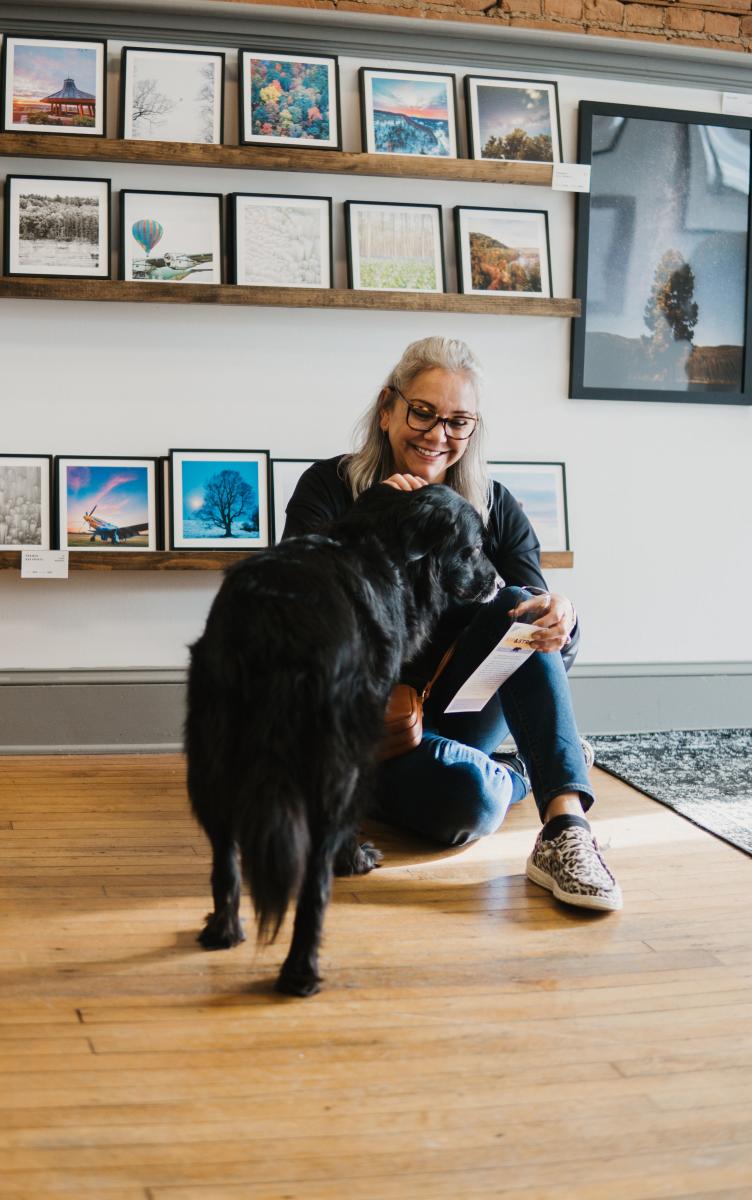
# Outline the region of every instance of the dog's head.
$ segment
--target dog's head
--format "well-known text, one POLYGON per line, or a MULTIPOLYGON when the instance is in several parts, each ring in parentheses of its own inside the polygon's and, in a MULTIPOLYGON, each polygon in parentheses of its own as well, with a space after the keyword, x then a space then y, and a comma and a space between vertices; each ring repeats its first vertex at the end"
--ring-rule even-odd
POLYGON ((452 489, 441 484, 432 484, 412 492, 403 492, 382 483, 361 494, 345 520, 350 531, 360 530, 360 537, 375 536, 385 547, 390 555, 412 575, 428 573, 441 590, 446 600, 467 603, 491 600, 501 584, 497 572, 482 550, 483 529, 480 517, 472 505, 452 489))

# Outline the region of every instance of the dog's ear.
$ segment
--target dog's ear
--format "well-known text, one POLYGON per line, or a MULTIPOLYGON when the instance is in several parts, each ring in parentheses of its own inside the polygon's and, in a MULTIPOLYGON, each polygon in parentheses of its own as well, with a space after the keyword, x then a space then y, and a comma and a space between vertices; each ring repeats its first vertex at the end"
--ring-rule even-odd
POLYGON ((455 499, 448 489, 434 485, 414 492, 405 497, 404 510, 402 514, 401 527, 406 562, 417 561, 425 557, 444 543, 455 527, 457 518, 456 505, 450 501, 455 499))

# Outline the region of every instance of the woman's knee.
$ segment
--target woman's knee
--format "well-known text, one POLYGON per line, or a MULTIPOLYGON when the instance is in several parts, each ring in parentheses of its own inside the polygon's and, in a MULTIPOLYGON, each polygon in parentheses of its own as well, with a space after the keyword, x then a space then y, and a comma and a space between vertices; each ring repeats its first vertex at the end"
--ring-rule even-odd
POLYGON ((434 796, 434 801, 441 800, 434 809, 436 820, 434 835, 436 840, 447 846, 461 846, 477 840, 495 831, 501 825, 511 800, 512 786, 508 772, 487 759, 486 765, 468 761, 456 763, 446 769, 446 776, 442 781, 442 797, 434 796))

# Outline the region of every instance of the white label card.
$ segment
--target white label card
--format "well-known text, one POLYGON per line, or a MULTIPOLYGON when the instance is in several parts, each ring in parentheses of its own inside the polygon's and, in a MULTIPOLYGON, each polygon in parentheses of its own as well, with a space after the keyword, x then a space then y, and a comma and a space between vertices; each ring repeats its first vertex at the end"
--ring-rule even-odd
POLYGON ((65 550, 40 551, 34 550, 23 550, 21 560, 21 578, 68 578, 68 566, 69 552, 65 550))
POLYGON ((752 93, 744 93, 722 92, 722 113, 729 115, 736 115, 746 117, 752 117, 752 93))
POLYGON ((553 165, 552 189, 571 192, 581 192, 585 193, 590 192, 591 164, 564 163, 557 163, 553 165))
POLYGON ((445 709, 445 713, 473 712, 482 710, 495 692, 534 652, 528 648, 531 639, 539 629, 525 623, 514 622, 498 644, 462 686, 445 709))

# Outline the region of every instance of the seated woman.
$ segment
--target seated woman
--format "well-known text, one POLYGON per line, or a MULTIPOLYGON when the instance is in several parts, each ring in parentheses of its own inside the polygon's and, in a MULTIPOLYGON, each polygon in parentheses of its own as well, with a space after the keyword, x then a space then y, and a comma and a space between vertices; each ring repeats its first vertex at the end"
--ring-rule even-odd
POLYGON ((540 546, 526 515, 505 487, 488 479, 480 401, 480 366, 465 342, 431 336, 409 345, 361 422, 356 452, 316 463, 302 475, 288 506, 284 538, 314 531, 344 513, 362 491, 380 482, 407 491, 442 482, 463 495, 481 514, 486 531, 485 551, 506 584, 492 603, 454 609, 441 622, 425 652, 407 666, 402 678, 421 690, 449 646, 456 641, 456 651, 435 682, 424 709, 424 733, 420 747, 379 765, 373 816, 451 846, 462 845, 497 829, 509 805, 523 798, 531 787, 543 825, 527 862, 527 876, 566 903, 586 908, 617 909, 622 905, 620 889, 600 853, 585 815, 594 801, 582 744, 575 723, 566 671, 573 660, 579 636, 574 606, 566 596, 548 592, 540 567, 540 546), (497 692, 481 712, 449 715, 443 711, 458 689, 496 645, 513 619, 530 620, 535 627, 534 652, 497 692), (520 758, 491 758, 492 751, 511 733, 520 758))

